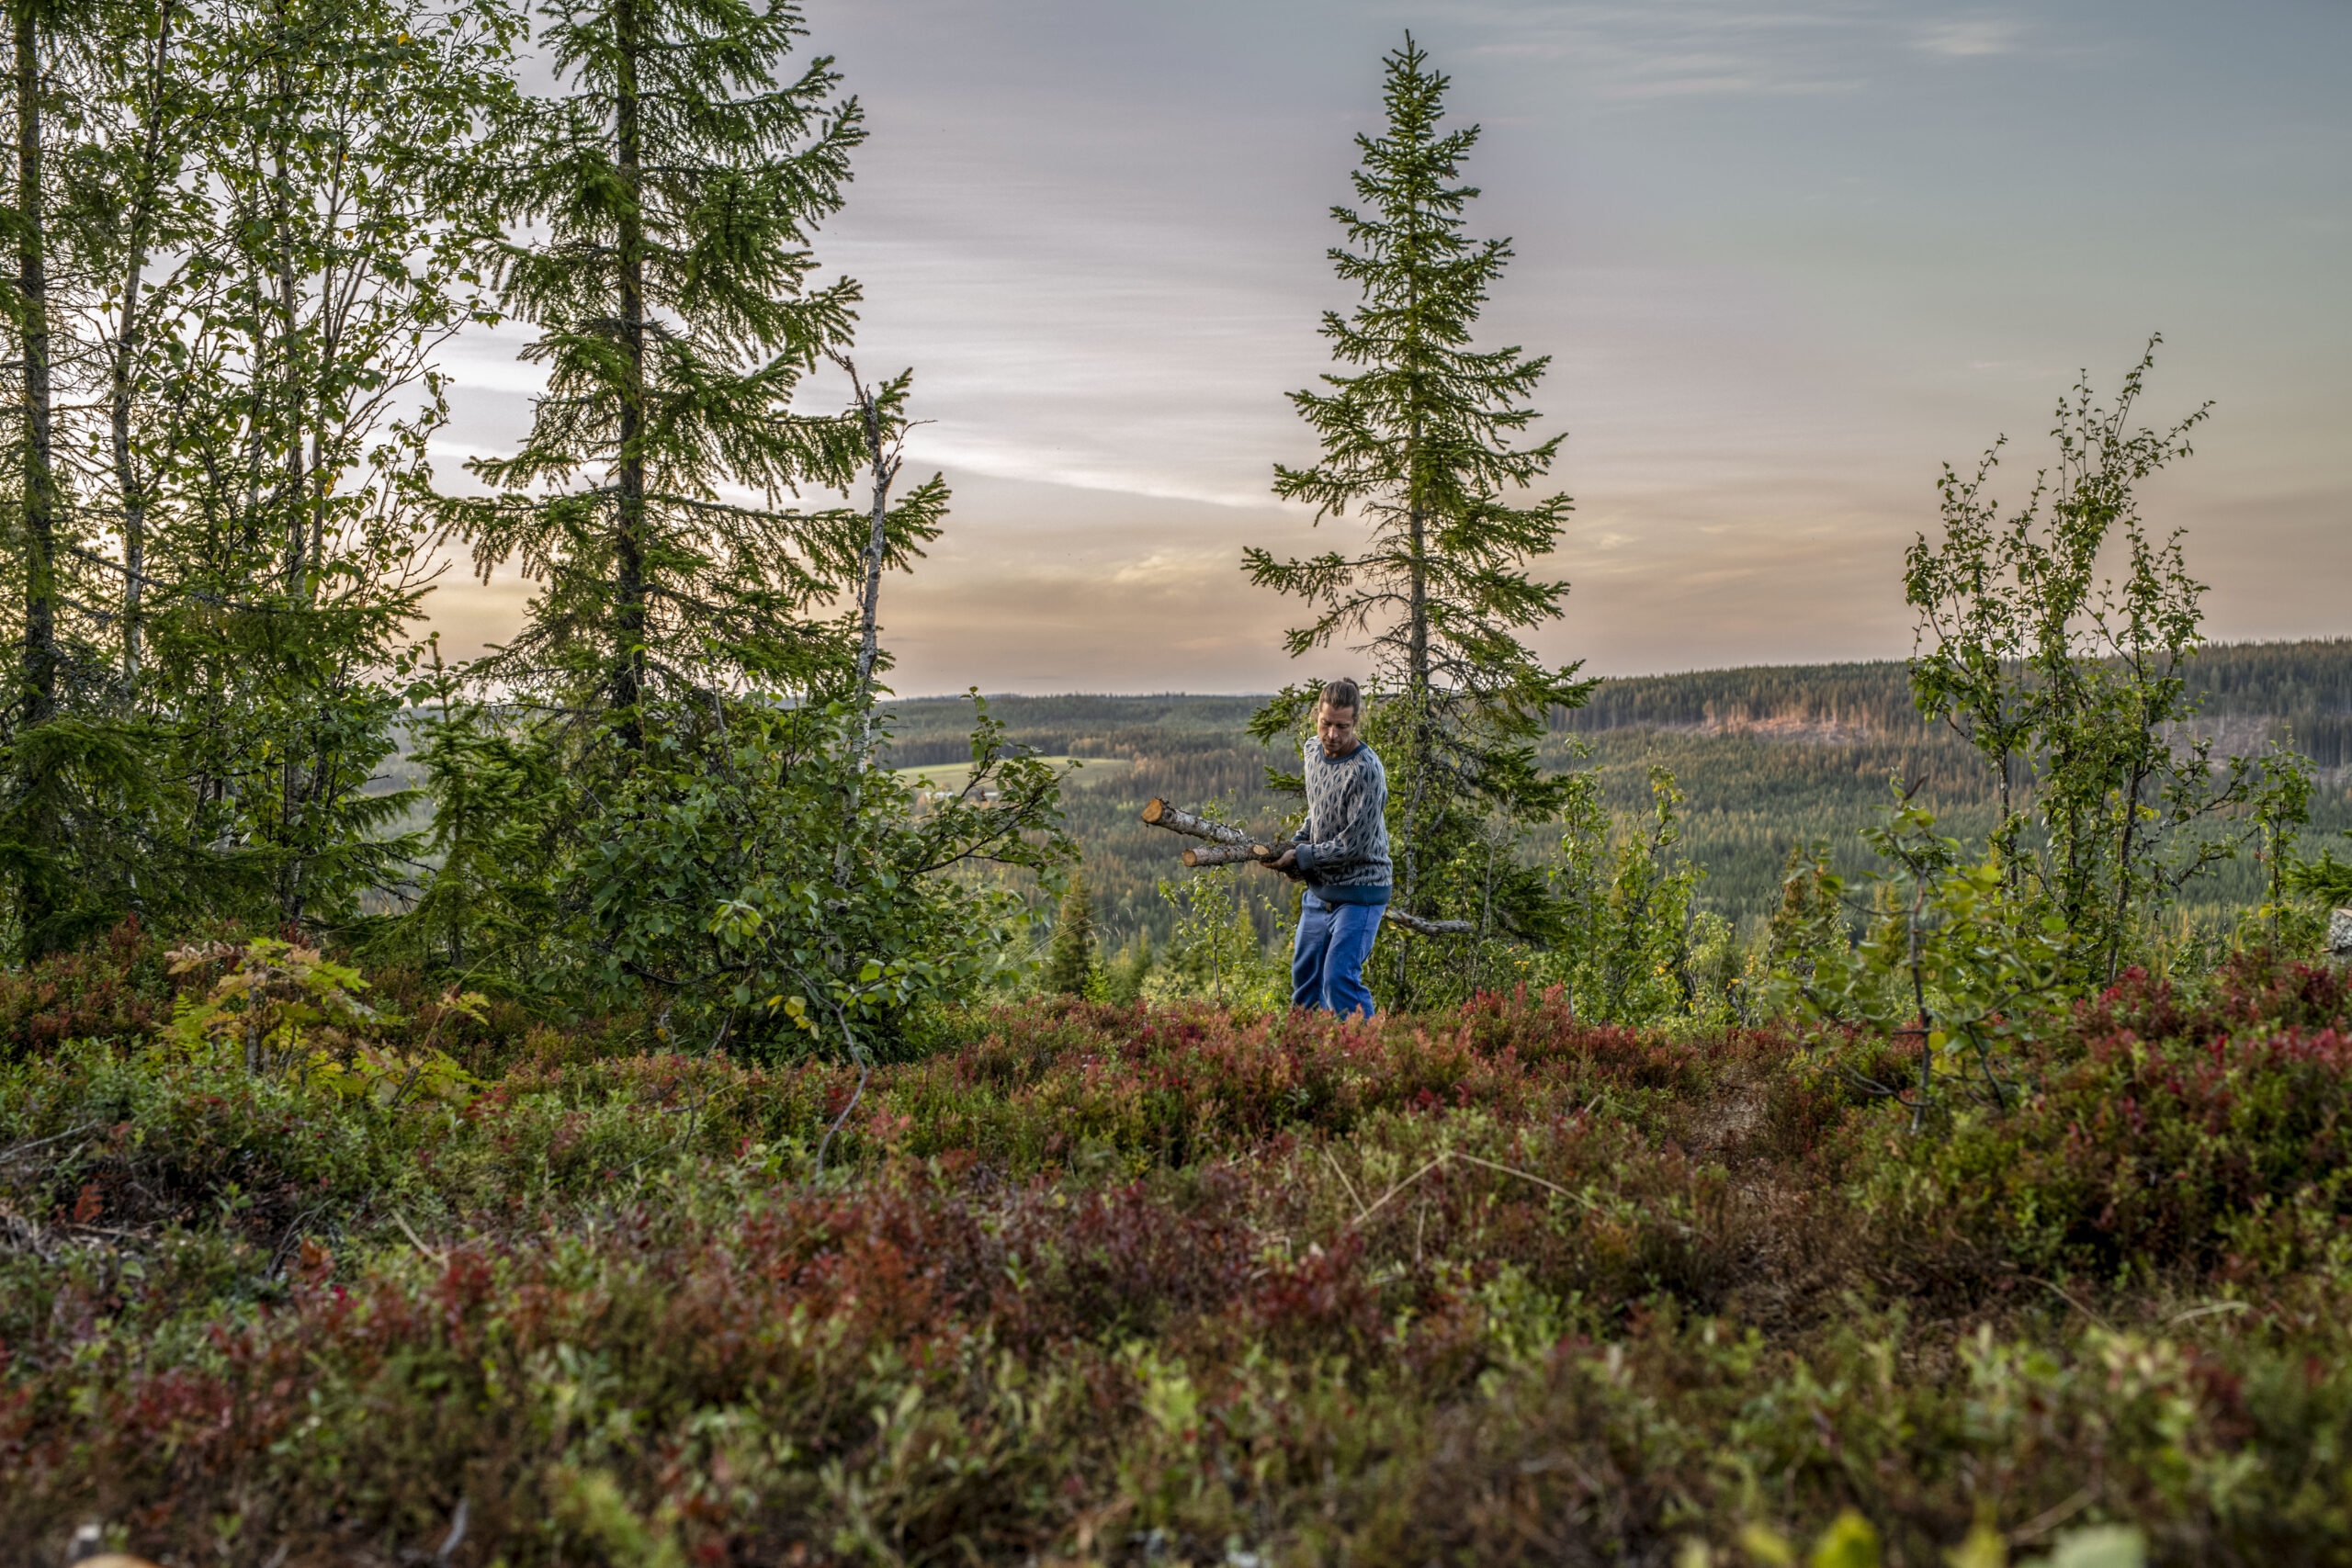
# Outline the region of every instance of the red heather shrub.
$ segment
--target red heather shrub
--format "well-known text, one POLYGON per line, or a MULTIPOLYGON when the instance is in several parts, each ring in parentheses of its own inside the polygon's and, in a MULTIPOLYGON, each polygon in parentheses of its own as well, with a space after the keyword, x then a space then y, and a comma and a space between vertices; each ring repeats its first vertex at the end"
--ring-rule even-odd
MULTIPOLYGON (((44 1535, 86 1511, 134 1522, 153 1550, 209 1551, 215 1513, 175 1502, 235 1495, 271 1538, 306 1554, 363 1539, 431 1546, 460 1489, 470 1499, 480 1558, 550 1559, 546 1524, 568 1507, 551 1466, 604 1467, 643 1514, 673 1507, 690 1543, 757 1534, 770 1561, 836 1506, 821 1479, 829 1466, 932 1488, 914 1500, 882 1492, 908 1557, 993 1533, 1010 1561, 1035 1554, 1061 1526, 1066 1479, 1097 1489, 1117 1472, 1105 1446, 1133 1440, 1141 1372, 1120 1371, 1139 1345, 1200 1371, 1290 1361, 1351 1382, 1402 1375, 1421 1399, 1458 1393, 1497 1359, 1481 1293, 1510 1267, 1542 1289, 1595 1303, 1669 1288, 1651 1261, 1726 1245, 1720 1197, 1690 1192, 1679 1156, 1644 1156, 1623 1126, 1578 1118, 1477 1143, 1496 1163, 1435 1170, 1366 1221, 1339 1172, 1342 1159, 1368 1184, 1365 1145, 1269 1147, 1257 1157, 1086 1188, 1042 1179, 1006 1188, 967 1161, 891 1162, 844 1189, 755 1190, 692 1206, 648 1202, 605 1208, 575 1230, 452 1246, 428 1267, 400 1252, 338 1283, 322 1247, 291 1269, 277 1307, 214 1324, 200 1355, 159 1354, 93 1317, 17 1372, 22 1397, 0 1407, 0 1452, 15 1479, 0 1527, 44 1535), (770 1470, 714 1492, 710 1475, 758 1461, 770 1470), (941 1424, 911 1444, 906 1425, 941 1424)), ((1409 1144, 1391 1150, 1402 1171, 1421 1158, 1409 1144)), ((1392 1116, 1381 1133, 1429 1130, 1392 1116)))
POLYGON ((838 1065, 749 1070, 720 1058, 581 1057, 542 1047, 467 1106, 384 1112, 91 1046, 0 1074, 8 1111, 34 1134, 120 1115, 50 1188, 40 1219, 57 1246, 87 1196, 96 1225, 140 1225, 165 1209, 216 1227, 201 1290, 159 1272, 199 1231, 0 1277, 0 1538, 53 1551, 81 1517, 121 1522, 144 1553, 180 1560, 430 1559, 461 1495, 471 1511, 459 1562, 644 1562, 658 1537, 694 1562, 1228 1560, 1234 1540, 1279 1561, 1666 1562, 1693 1537, 1727 1548, 1756 1519, 1813 1530, 1850 1503, 1880 1524, 1892 1562, 1937 1562, 1985 1506, 2005 1524, 2083 1506, 2147 1523, 2164 1561, 2335 1561, 2346 1534, 2333 1476, 2352 1428, 2339 1312, 2284 1346, 2258 1292, 2335 1275, 2281 1276, 2344 1221, 2346 1032, 2335 981, 2274 969, 2184 998, 2136 977, 2084 1010, 2031 1070, 2030 1103, 1911 1139, 1768 1031, 1691 1043, 1580 1025, 1552 998, 1484 998, 1457 1016, 1357 1022, 1070 1005, 986 1014, 983 1036, 933 1060, 876 1068, 819 1187, 802 1183, 807 1148, 857 1081, 838 1065), (2174 1320, 2171 1302, 2068 1288, 2138 1334, 2092 1341, 2072 1310, 2043 1316, 1883 1302, 1889 1250, 1916 1266, 2040 1273, 2154 1263, 2242 1273, 2255 1311, 2174 1320), (209 1220, 232 1183, 262 1200, 233 1221, 209 1220), (48 1292, 20 1311, 5 1286, 30 1277, 48 1292))
POLYGON ((2299 1268, 2352 1224, 2352 1023, 2343 978, 2313 965, 2277 964, 2242 959, 2193 998, 2137 971, 2078 1010, 2072 1025, 2025 1068, 2032 1091, 2008 1113, 1970 1112, 1943 1138, 1888 1139, 1886 1158, 1865 1184, 1893 1238, 1930 1253, 1953 1247, 1985 1266, 2051 1274, 2082 1271, 2110 1279, 2183 1269, 2242 1273, 2258 1253, 2263 1268, 2299 1268))
POLYGON ((1749 1031, 1702 1045, 1577 1022, 1556 990, 1532 998, 1524 992, 1482 996, 1455 1016, 1340 1021, 1326 1014, 1237 1015, 1205 1005, 1163 1010, 1064 1004, 1042 1011, 1005 1007, 973 1020, 985 1034, 949 1055, 876 1077, 877 1090, 914 1120, 910 1151, 923 1153, 963 1147, 1023 1167, 1057 1163, 1089 1144, 1150 1151, 1160 1162, 1180 1167, 1233 1145, 1297 1129, 1342 1134, 1380 1112, 1442 1114, 1472 1109, 1513 1122, 1551 1116, 1603 1101, 1613 1115, 1662 1119, 1668 1133, 1721 1147, 1725 1132, 1710 1103, 1778 1068, 1798 1047, 1780 1033, 1749 1031))
POLYGON ((164 957, 164 945, 149 937, 135 917, 130 917, 85 950, 42 959, 21 972, 0 970, 0 1055, 9 1059, 46 1055, 67 1039, 141 1040, 151 1036, 170 1020, 175 984, 164 957))

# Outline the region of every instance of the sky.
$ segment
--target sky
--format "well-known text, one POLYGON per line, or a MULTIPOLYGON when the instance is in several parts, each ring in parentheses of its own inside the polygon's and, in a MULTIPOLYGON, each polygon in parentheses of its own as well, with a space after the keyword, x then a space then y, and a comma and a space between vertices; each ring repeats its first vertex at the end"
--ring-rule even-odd
MULTIPOLYGON (((2020 496, 2047 450, 2053 405, 2082 372, 2110 391, 2154 332, 2165 336, 2143 412, 2155 423, 2214 403, 2191 457, 2142 491, 2150 521, 2184 529, 2214 637, 2352 636, 2352 4, 2345 0, 2044 0, 2035 5, 1459 0, 805 0, 812 51, 834 55, 870 126, 845 209, 819 235, 821 258, 863 284, 860 367, 917 372, 910 468, 944 472, 956 497, 945 535, 914 573, 886 581, 882 618, 899 693, 1261 691, 1309 676, 1366 672, 1346 649, 1290 661, 1280 636, 1305 610, 1244 581, 1244 545, 1301 555, 1360 541, 1361 525, 1272 500, 1272 465, 1311 463, 1317 446, 1284 396, 1331 368, 1318 319, 1355 301, 1327 262, 1360 132, 1378 131, 1381 59, 1410 31, 1451 77, 1450 120, 1480 125, 1468 231, 1510 239, 1516 256, 1482 318, 1480 344, 1552 355, 1536 430, 1566 434, 1554 478, 1577 508, 1541 575, 1570 582, 1564 618, 1532 639, 1547 658, 1612 674, 1907 654, 1902 551, 1937 519, 1936 477, 2010 436, 1997 494, 2020 496)), ((527 426, 534 376, 512 328, 473 333, 450 350, 454 416, 436 457, 510 448, 527 426)), ((456 570, 434 596, 444 640, 461 649, 501 640, 518 624, 528 585, 456 570)))

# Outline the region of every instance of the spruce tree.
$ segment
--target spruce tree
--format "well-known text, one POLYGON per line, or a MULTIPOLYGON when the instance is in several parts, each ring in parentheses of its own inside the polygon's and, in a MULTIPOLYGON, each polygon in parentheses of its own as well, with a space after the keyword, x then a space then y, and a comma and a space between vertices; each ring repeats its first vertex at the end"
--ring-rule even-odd
MULTIPOLYGON (((1377 700, 1365 728, 1388 766, 1399 906, 1420 915, 1467 915, 1491 931, 1545 931, 1550 915, 1541 883, 1509 852, 1514 824, 1542 819, 1558 808, 1563 783, 1538 768, 1533 747, 1553 709, 1580 705, 1592 687, 1571 666, 1550 668, 1520 638, 1558 616, 1566 584, 1532 578, 1528 563, 1553 549, 1571 505, 1567 496, 1531 494, 1555 460, 1562 436, 1524 444, 1519 439, 1539 415, 1524 403, 1549 364, 1513 346, 1480 351, 1472 343, 1479 310, 1512 254, 1508 240, 1469 238, 1463 215, 1476 188, 1458 182, 1459 166, 1478 140, 1478 127, 1442 128, 1447 80, 1409 37, 1385 60, 1386 134, 1358 137, 1357 206, 1332 209, 1349 242, 1329 253, 1339 276, 1362 291, 1352 315, 1326 312, 1321 330, 1343 367, 1291 400, 1322 443, 1321 459, 1310 468, 1276 467, 1275 493, 1315 504, 1317 522, 1354 512, 1368 526, 1362 547, 1296 560, 1250 548, 1244 565, 1253 583, 1307 600, 1317 617, 1286 637, 1294 658, 1347 640, 1372 657, 1377 700)), ((1253 721, 1261 739, 1289 732, 1313 703, 1318 682, 1289 690, 1253 721)), ((1416 998, 1400 951, 1394 1005, 1416 998)))
POLYGON ((1048 992, 1068 995, 1083 995, 1094 969, 1094 924, 1091 902, 1082 871, 1073 875, 1064 895, 1050 942, 1044 982, 1048 992))
POLYGON ((797 6, 728 0, 558 0, 537 40, 572 93, 524 104, 501 149, 507 211, 534 236, 499 246, 497 283, 504 307, 543 329, 527 355, 548 367, 529 438, 514 455, 471 465, 503 494, 450 504, 482 570, 514 558, 544 585, 525 631, 489 674, 609 711, 627 750, 646 744, 640 705, 656 696, 731 686, 740 679, 806 688, 854 660, 834 628, 804 614, 855 577, 860 539, 844 536, 839 512, 803 513, 784 502, 804 482, 842 487, 859 453, 856 422, 795 415, 793 393, 821 356, 846 347, 859 292, 847 279, 812 288, 811 231, 838 208, 862 125, 825 57, 789 78, 781 70, 802 28, 797 6), (722 486, 755 491, 761 505, 726 501, 722 486))

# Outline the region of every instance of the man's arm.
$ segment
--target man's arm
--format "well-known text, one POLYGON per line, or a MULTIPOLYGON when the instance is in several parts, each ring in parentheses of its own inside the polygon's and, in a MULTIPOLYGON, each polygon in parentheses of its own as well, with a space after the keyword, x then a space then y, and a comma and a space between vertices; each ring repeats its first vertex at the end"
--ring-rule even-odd
MULTIPOLYGON (((1299 877, 1298 848, 1307 842, 1312 822, 1312 814, 1310 808, 1294 834, 1288 847, 1277 857, 1257 863, 1270 870, 1281 872, 1295 880, 1299 877)), ((1313 765, 1302 757, 1303 773, 1313 765)))
POLYGON ((1367 811, 1379 809, 1369 786, 1369 776, 1359 769, 1345 783, 1333 836, 1318 842, 1306 840, 1307 828, 1302 828, 1298 843, 1292 852, 1299 870, 1323 879, 1342 873, 1364 858, 1364 846, 1368 840, 1363 818, 1367 811))

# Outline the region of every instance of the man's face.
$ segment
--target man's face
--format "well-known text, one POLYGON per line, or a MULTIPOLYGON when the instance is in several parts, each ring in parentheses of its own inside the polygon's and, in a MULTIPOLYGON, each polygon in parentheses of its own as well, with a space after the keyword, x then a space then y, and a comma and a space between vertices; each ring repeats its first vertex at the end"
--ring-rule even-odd
POLYGON ((1347 707, 1336 707, 1327 702, 1318 705, 1317 734, 1327 759, 1336 761, 1349 754, 1357 745, 1358 710, 1347 707))

